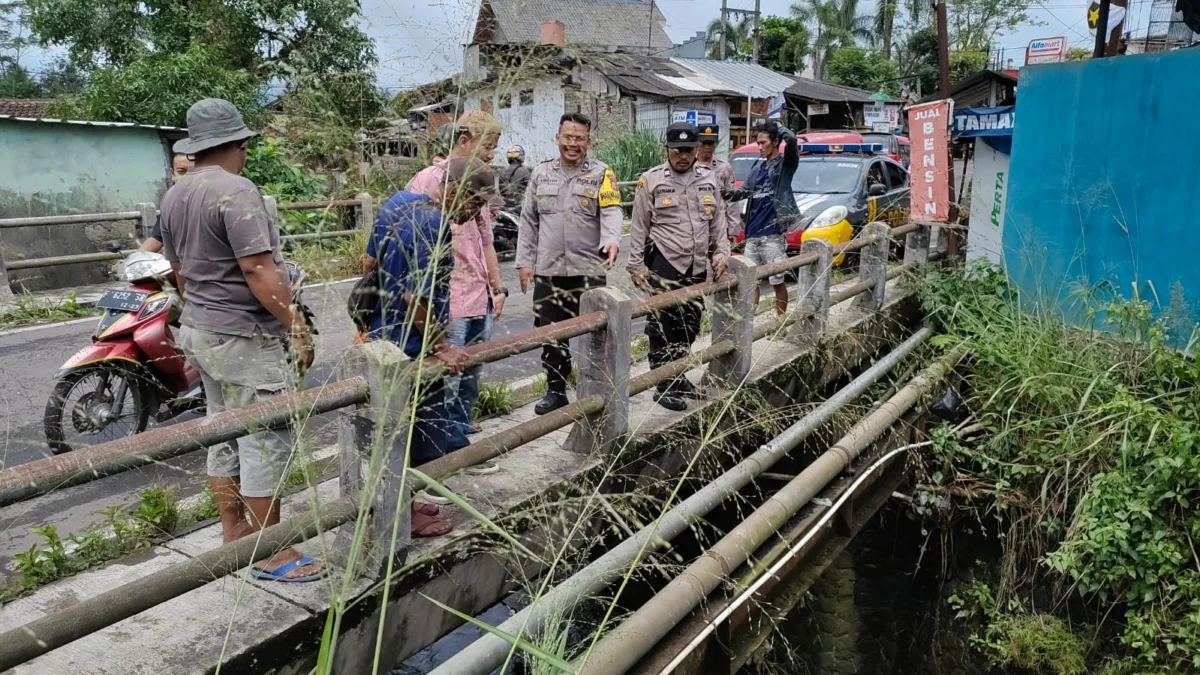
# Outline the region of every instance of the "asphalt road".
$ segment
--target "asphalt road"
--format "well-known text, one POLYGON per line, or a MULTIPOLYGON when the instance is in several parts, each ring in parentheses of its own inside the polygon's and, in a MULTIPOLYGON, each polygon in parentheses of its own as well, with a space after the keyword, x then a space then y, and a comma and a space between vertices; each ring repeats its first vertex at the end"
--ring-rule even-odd
MULTIPOLYGON (((53 384, 52 376, 67 359, 87 343, 98 319, 91 318, 61 324, 0 332, 0 428, 3 444, 0 454, 0 467, 11 467, 49 455, 42 428, 42 415, 53 384)), ((13 553, 25 551, 41 539, 28 531, 30 527, 52 522, 64 536, 100 519, 95 512, 114 504, 135 504, 139 491, 154 483, 176 487, 181 498, 200 492, 205 481, 205 465, 203 452, 193 452, 174 459, 129 471, 0 509, 0 576, 6 575, 13 553)), ((316 313, 318 333, 316 361, 306 380, 311 387, 335 377, 339 358, 353 342, 353 328, 346 311, 345 299, 354 282, 348 281, 305 289, 305 301, 316 313)), ((521 295, 517 273, 511 262, 501 263, 504 281, 512 293, 493 331, 494 338, 524 332, 533 328, 532 294, 521 295)), ((539 352, 535 351, 484 366, 484 380, 502 381, 526 378, 540 371, 539 352)), ((333 413, 312 419, 304 435, 311 447, 323 447, 337 442, 333 413)), ((610 274, 609 284, 629 289, 630 285, 621 260, 610 274)))

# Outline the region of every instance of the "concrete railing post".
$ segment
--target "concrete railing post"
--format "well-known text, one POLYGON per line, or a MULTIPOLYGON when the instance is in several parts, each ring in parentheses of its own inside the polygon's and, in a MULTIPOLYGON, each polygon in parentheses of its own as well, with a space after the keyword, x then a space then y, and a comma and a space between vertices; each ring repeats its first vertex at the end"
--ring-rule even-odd
POLYGON ((759 282, 755 275, 756 265, 740 256, 731 256, 728 260, 728 273, 738 281, 733 288, 713 294, 712 343, 730 339, 736 346, 733 351, 716 359, 710 363, 704 378, 705 388, 722 389, 733 389, 740 385, 748 375, 751 367, 754 336, 755 292, 759 282))
POLYGON ((135 237, 139 244, 149 237, 157 220, 158 215, 156 206, 152 203, 138 203, 138 209, 140 216, 135 227, 135 237))
POLYGON ((798 269, 798 300, 793 311, 801 314, 801 318, 792 325, 789 332, 789 339, 794 342, 807 345, 817 343, 824 333, 830 307, 830 289, 832 266, 832 249, 828 242, 822 239, 812 238, 802 244, 802 254, 814 253, 818 254, 818 260, 798 269))
MULTIPOLYGON (((386 341, 374 341, 352 347, 343 355, 337 379, 361 377, 367 381, 370 394, 369 403, 339 412, 340 488, 342 496, 358 496, 370 513, 362 549, 357 552, 354 572, 379 580, 385 573, 390 556, 396 569, 404 563, 410 542, 411 504, 410 487, 403 478, 408 444, 413 386, 411 363, 398 346, 386 341), (393 528, 397 539, 392 540, 393 528), (399 518, 398 528, 393 524, 399 518)), ((335 548, 337 562, 347 566, 353 542, 353 528, 345 527, 339 532, 335 548)))
POLYGON ((886 289, 886 277, 890 243, 890 227, 882 222, 873 222, 866 225, 861 232, 860 237, 877 237, 875 240, 860 250, 859 281, 875 280, 873 288, 860 294, 855 300, 855 306, 863 310, 872 311, 880 309, 883 305, 886 289))
POLYGON ((587 290, 581 297, 580 314, 602 311, 608 316, 606 328, 588 333, 583 339, 583 361, 578 371, 578 398, 600 395, 606 402, 603 410, 576 423, 571 430, 566 446, 570 450, 581 453, 599 452, 608 453, 617 451, 629 428, 629 384, 632 361, 631 351, 632 311, 633 300, 621 290, 609 287, 587 290))
POLYGON ((279 217, 279 212, 277 200, 271 196, 263 196, 264 204, 269 217, 272 221, 278 225, 280 224, 279 217))
POLYGON ((359 203, 358 210, 358 217, 357 229, 363 230, 369 232, 373 230, 376 214, 373 201, 373 197, 369 193, 363 192, 356 196, 359 203))
POLYGON ((905 244, 904 263, 924 264, 928 262, 930 251, 930 227, 928 223, 917 222, 919 229, 907 235, 905 244))
POLYGON ((15 300, 10 288, 6 265, 4 259, 6 254, 6 250, 3 241, 0 239, 0 312, 15 306, 15 300))

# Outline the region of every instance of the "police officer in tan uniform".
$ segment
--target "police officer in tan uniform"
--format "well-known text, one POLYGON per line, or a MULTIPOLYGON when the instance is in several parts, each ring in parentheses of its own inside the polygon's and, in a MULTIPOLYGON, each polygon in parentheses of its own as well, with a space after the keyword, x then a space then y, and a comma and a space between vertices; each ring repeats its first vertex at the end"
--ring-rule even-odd
MULTIPOLYGON (((730 252, 721 179, 709 167, 696 163, 698 132, 694 126, 681 122, 668 127, 666 137, 668 162, 647 171, 639 180, 633 209, 628 270, 635 285, 647 291, 665 292, 705 281, 711 265, 714 279, 723 275, 730 252)), ((645 331, 650 344, 649 363, 655 368, 688 355, 699 332, 703 302, 698 300, 653 313, 647 321, 645 331)), ((683 397, 698 395, 690 382, 682 377, 659 385, 654 401, 671 410, 682 411, 687 407, 683 397)))
MULTIPOLYGON (((605 286, 607 269, 615 263, 623 230, 623 216, 616 176, 602 163, 588 157, 591 121, 576 112, 561 116, 557 140, 560 157, 533 167, 523 201, 518 236, 516 260, 523 294, 532 286, 535 326, 539 327, 578 316, 580 297, 587 289, 605 286)), ((536 414, 542 415, 567 405, 566 384, 572 368, 569 349, 565 342, 554 342, 543 347, 542 361, 547 377, 547 393, 535 407, 536 414)))
MULTIPOLYGON (((732 166, 727 161, 716 156, 716 149, 719 139, 719 125, 714 125, 698 126, 699 144, 697 151, 697 163, 709 167, 719 180, 723 194, 735 189, 735 180, 732 166)), ((725 214, 729 238, 735 237, 741 228, 739 208, 737 201, 727 200, 725 214)))

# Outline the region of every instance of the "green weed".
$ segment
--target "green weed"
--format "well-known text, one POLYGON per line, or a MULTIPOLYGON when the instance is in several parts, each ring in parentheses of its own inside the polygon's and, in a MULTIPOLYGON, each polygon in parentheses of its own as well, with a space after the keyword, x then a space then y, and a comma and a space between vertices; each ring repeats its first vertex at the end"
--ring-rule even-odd
POLYGON ((481 381, 479 387, 479 395, 474 407, 472 417, 474 419, 511 412, 517 405, 516 397, 510 388, 507 382, 490 383, 481 381))
POLYGON ((80 304, 77 300, 75 293, 69 293, 65 299, 58 301, 39 300, 27 291, 14 295, 15 307, 0 314, 0 329, 4 329, 37 324, 63 321, 75 318, 100 315, 101 311, 92 306, 80 304))
MULTIPOLYGON (((990 496, 990 512, 1002 532, 1005 595, 995 601, 1005 609, 1013 599, 1028 605, 1041 594, 1051 593, 1056 607, 1074 599, 1095 604, 1097 617, 1115 609, 1117 639, 1098 642, 1096 662, 1136 666, 1135 672, 1200 669, 1200 574, 1194 542, 1200 535, 1200 513, 1193 506, 1200 487, 1200 371, 1196 361, 1168 347, 1166 326, 1152 319, 1147 301, 1112 298, 1089 309, 1103 331, 1075 329, 1023 300, 999 272, 980 267, 964 273, 936 273, 920 282, 926 314, 943 329, 938 345, 967 343, 973 356, 968 405, 984 430, 972 445, 937 437, 937 465, 929 468, 929 484, 955 487, 990 496), (1036 583, 1048 573, 1055 584, 1036 583)), ((1033 638, 1062 638, 1046 620, 1026 631, 1000 613, 992 626, 1026 646, 1020 653, 1037 655, 1051 649, 1033 638)), ((1048 672, 1083 672, 1070 660, 1070 669, 1048 672)))
POLYGON ((299 241, 289 242, 287 246, 286 257, 302 266, 307 273, 311 282, 344 280, 361 276, 363 260, 365 253, 366 231, 358 230, 352 235, 343 236, 312 241, 299 241))
POLYGON ((596 149, 596 157, 614 171, 619 181, 623 182, 636 181, 645 171, 666 161, 663 138, 651 131, 643 130, 630 134, 626 134, 599 144, 596 149))

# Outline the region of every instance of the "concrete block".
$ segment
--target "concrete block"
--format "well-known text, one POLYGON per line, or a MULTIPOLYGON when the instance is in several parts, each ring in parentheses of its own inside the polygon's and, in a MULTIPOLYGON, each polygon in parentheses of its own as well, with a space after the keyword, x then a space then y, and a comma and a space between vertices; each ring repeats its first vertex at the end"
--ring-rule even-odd
POLYGON ((800 345, 815 345, 824 333, 829 314, 832 265, 832 250, 827 241, 819 239, 810 239, 802 244, 802 253, 816 253, 819 260, 798 269, 798 298, 791 311, 801 314, 802 318, 791 325, 789 332, 789 340, 800 345))
POLYGON ((854 301, 855 307, 865 311, 877 311, 883 306, 886 289, 886 278, 890 241, 890 227, 884 222, 872 222, 865 226, 860 236, 864 237, 877 236, 877 240, 860 250, 859 281, 875 280, 875 284, 873 288, 860 294, 854 301))
POLYGON ((138 203, 138 210, 141 215, 135 227, 135 237, 138 242, 142 242, 149 237, 158 218, 158 211, 156 207, 153 203, 138 203))
POLYGON ((374 207, 373 198, 369 193, 364 192, 358 194, 356 197, 359 202, 357 228, 371 233, 375 224, 376 212, 374 207))
POLYGON ((711 362, 704 378, 706 388, 717 389, 733 389, 739 386, 749 374, 753 355, 755 307, 755 291, 759 285, 755 273, 756 265, 740 255, 728 258, 728 273, 734 276, 737 283, 732 289, 715 294, 713 302, 712 343, 730 339, 736 346, 735 350, 711 362))
POLYGON ((617 288, 606 287, 586 291, 581 298, 580 315, 600 311, 607 315, 607 325, 604 330, 594 331, 584 337, 584 357, 580 366, 578 384, 578 398, 600 395, 607 403, 600 413, 587 417, 573 426, 567 445, 569 450, 586 454, 593 452, 610 453, 616 449, 629 430, 629 383, 632 363, 631 352, 632 298, 617 288))
POLYGON ((923 264, 928 262, 930 251, 930 226, 925 223, 917 223, 921 226, 917 231, 909 233, 906 238, 904 257, 903 262, 906 264, 910 263, 923 264))

